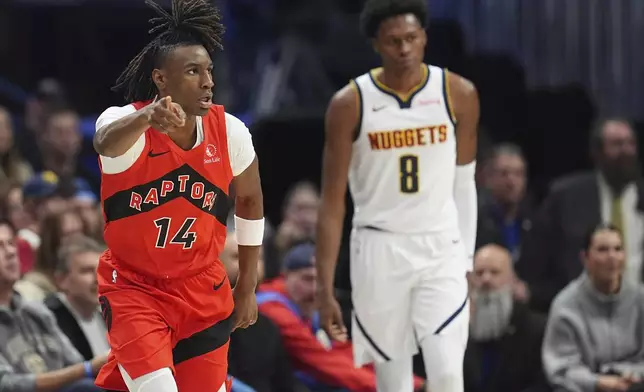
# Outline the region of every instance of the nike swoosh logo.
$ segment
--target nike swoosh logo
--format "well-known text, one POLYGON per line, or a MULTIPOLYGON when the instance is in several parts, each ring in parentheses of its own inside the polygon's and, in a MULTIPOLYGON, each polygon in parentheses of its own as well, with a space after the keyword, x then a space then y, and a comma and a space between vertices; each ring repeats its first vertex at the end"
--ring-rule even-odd
POLYGON ((226 280, 226 278, 225 276, 219 284, 215 283, 213 286, 214 291, 216 291, 222 287, 226 280))
POLYGON ((377 112, 387 107, 386 104, 385 106, 375 107, 372 108, 373 113, 374 112, 377 112))
POLYGON ((148 154, 149 157, 155 157, 163 155, 168 153, 170 151, 159 152, 161 153, 155 153, 152 151, 151 150, 148 154))

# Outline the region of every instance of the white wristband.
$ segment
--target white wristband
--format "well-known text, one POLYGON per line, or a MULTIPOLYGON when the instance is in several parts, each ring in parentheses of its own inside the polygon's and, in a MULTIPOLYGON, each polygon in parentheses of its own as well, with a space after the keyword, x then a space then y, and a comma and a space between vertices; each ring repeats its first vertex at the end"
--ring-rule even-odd
POLYGON ((239 245, 246 246, 258 246, 262 245, 264 234, 264 218, 257 220, 247 220, 234 215, 236 239, 239 245))

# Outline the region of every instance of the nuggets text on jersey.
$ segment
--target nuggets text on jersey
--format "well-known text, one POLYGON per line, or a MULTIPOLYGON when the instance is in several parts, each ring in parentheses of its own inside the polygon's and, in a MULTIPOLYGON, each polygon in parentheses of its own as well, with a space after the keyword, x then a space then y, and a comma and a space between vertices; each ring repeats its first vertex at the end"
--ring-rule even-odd
POLYGON ((387 150, 393 148, 403 148, 419 146, 432 145, 439 143, 443 143, 447 140, 448 134, 448 128, 447 124, 420 127, 411 129, 372 132, 368 133, 369 142, 372 150, 387 150))

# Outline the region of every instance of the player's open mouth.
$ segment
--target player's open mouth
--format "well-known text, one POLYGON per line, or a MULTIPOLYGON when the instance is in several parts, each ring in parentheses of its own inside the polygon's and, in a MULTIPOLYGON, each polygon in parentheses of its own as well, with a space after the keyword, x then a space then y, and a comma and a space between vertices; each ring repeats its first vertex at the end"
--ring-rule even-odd
POLYGON ((199 100, 201 108, 205 109, 209 109, 212 104, 212 96, 205 96, 207 97, 203 97, 199 100))

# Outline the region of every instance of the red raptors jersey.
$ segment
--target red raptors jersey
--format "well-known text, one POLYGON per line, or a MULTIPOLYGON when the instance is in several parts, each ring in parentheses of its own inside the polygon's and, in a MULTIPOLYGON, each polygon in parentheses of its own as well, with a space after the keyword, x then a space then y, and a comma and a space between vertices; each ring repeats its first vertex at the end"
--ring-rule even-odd
MULTIPOLYGON (((186 151, 177 146, 168 136, 150 128, 145 133, 146 145, 141 155, 133 165, 124 172, 115 174, 102 173, 101 196, 105 220, 104 236, 108 249, 103 260, 144 275, 159 278, 174 278, 196 274, 216 262, 224 245, 227 233, 226 221, 230 205, 228 192, 233 177, 228 153, 225 114, 222 106, 213 105, 203 120, 203 141, 196 148, 186 151)), ((132 105, 138 110, 150 102, 137 102, 132 105)))

